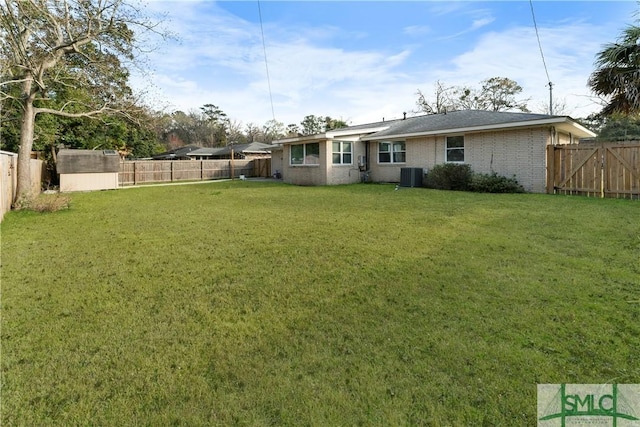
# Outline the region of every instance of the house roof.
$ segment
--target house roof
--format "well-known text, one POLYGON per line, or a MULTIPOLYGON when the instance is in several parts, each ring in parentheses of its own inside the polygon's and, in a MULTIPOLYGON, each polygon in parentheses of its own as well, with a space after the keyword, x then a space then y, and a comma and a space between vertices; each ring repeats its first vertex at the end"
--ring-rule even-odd
POLYGON ((391 122, 388 128, 365 137, 364 140, 378 140, 390 138, 397 138, 432 135, 448 133, 461 133, 547 125, 554 126, 580 137, 588 137, 596 135, 568 116, 557 116, 541 114, 514 112, 502 112, 471 110, 462 110, 446 113, 418 116, 391 122))
POLYGON ((453 112, 418 116, 340 128, 322 134, 282 139, 276 142, 281 144, 318 141, 349 135, 368 134, 360 139, 370 141, 433 135, 489 131, 537 126, 552 126, 581 138, 595 136, 595 134, 578 123, 570 117, 517 112, 501 112, 474 110, 463 110, 453 112))
POLYGON ((206 148, 202 148, 189 152, 188 156, 192 157, 199 156, 223 156, 231 154, 232 147, 235 153, 252 154, 268 154, 273 147, 272 145, 259 142, 252 142, 254 143, 238 144, 229 145, 224 147, 206 148))
POLYGON ((186 156, 189 153, 193 151, 202 148, 194 145, 190 145, 188 146, 181 147, 162 153, 153 156, 153 160, 169 160, 186 156))

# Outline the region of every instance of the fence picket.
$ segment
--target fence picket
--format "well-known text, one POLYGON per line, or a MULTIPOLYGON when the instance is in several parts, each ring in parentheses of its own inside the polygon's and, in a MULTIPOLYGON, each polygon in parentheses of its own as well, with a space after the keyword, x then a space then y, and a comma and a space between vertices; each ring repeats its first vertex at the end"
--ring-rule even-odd
POLYGON ((202 180, 231 178, 233 173, 234 177, 241 175, 249 177, 269 177, 268 173, 264 175, 262 168, 267 173, 270 168, 270 159, 255 159, 253 160, 233 160, 233 166, 229 160, 203 160, 199 161, 189 160, 172 160, 162 161, 144 160, 122 161, 120 165, 119 182, 121 186, 135 185, 147 183, 153 183, 183 181, 189 180, 193 181, 202 180), (256 170, 255 161, 265 162, 265 166, 256 170))
POLYGON ((554 146, 547 151, 547 160, 548 174, 547 191, 562 194, 573 194, 602 197, 611 197, 640 199, 640 144, 620 145, 603 144, 596 146, 564 145, 554 146))

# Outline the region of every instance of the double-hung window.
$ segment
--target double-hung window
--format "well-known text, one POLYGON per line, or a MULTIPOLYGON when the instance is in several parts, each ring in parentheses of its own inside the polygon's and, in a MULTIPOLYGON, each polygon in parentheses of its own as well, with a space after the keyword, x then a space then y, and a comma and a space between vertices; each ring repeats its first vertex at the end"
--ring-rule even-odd
POLYGON ((319 165, 319 143, 308 143, 306 144, 297 144, 291 145, 290 154, 290 165, 319 165))
POLYGON ((406 149, 405 142, 380 142, 378 149, 378 163, 406 163, 406 149))
POLYGON ((333 164, 352 164, 352 142, 342 141, 334 141, 332 144, 332 150, 333 164))
POLYGON ((446 162, 458 163, 462 163, 465 161, 464 150, 464 136, 460 135, 458 136, 450 136, 446 138, 446 162))

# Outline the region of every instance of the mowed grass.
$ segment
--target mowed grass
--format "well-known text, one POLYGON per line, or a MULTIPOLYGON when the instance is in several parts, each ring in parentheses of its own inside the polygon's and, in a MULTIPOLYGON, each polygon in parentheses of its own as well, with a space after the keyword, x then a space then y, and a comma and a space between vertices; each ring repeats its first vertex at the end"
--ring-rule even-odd
POLYGON ((73 195, 71 209, 51 214, 9 212, 1 226, 2 302, 2 426, 246 425, 335 426, 342 425, 535 426, 537 383, 640 383, 640 203, 631 201, 540 195, 490 195, 414 189, 395 190, 393 185, 361 185, 305 188, 280 184, 236 181, 184 186, 144 188, 73 195))

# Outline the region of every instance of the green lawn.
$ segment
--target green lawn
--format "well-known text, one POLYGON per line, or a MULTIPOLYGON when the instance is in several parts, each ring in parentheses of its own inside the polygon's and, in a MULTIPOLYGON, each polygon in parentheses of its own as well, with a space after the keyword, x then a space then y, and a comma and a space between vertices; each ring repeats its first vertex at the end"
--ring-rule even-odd
POLYGON ((1 424, 6 426, 141 425, 248 425, 335 426, 339 425, 530 426, 536 424, 536 385, 540 383, 640 383, 640 203, 633 201, 540 195, 491 195, 416 189, 395 190, 393 185, 358 185, 331 187, 296 187, 282 184, 234 181, 183 186, 139 188, 72 195, 71 209, 51 214, 8 212, 1 226, 2 282, 1 364, 2 368, 1 424))

